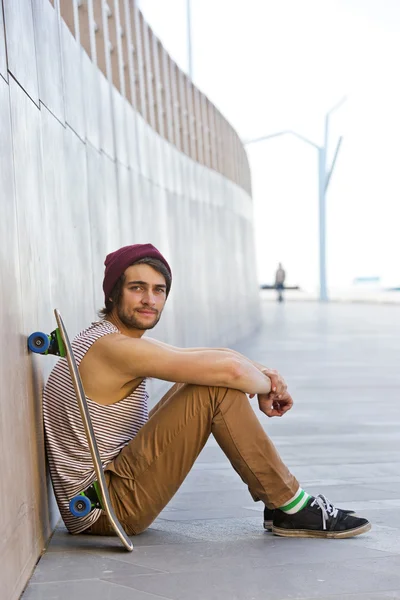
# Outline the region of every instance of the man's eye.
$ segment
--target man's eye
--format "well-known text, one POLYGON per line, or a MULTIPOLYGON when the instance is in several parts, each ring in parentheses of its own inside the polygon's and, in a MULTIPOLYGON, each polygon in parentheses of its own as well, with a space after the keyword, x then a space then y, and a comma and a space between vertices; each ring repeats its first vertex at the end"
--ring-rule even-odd
POLYGON ((157 290, 156 288, 156 293, 164 293, 165 291, 165 289, 163 288, 158 288, 157 290))
POLYGON ((141 291, 142 289, 142 287, 137 285, 138 286, 132 286, 130 289, 134 291, 141 291))

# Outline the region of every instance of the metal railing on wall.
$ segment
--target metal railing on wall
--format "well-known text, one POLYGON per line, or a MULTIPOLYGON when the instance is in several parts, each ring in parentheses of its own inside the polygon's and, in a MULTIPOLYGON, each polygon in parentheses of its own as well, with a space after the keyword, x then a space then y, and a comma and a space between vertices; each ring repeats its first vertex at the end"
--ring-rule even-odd
POLYGON ((194 86, 189 77, 177 66, 147 23, 134 0, 48 0, 55 6, 59 5, 61 16, 77 40, 83 47, 91 59, 119 91, 158 133, 195 161, 220 173, 251 193, 250 171, 246 152, 237 133, 220 112, 200 90, 194 86))

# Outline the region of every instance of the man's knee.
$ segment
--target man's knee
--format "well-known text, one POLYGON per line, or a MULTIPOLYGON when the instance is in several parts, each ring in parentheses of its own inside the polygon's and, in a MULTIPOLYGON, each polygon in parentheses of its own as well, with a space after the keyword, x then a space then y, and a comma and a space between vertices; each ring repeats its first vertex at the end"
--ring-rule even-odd
POLYGON ((183 384, 179 391, 180 398, 182 394, 188 398, 191 397, 195 399, 195 406, 201 404, 205 408, 209 406, 216 407, 224 401, 233 402, 248 402, 246 394, 242 391, 227 387, 202 385, 196 384, 188 384, 183 384))
POLYGON ((234 388, 218 386, 208 386, 209 392, 212 397, 215 398, 218 404, 224 401, 242 402, 244 401, 248 402, 247 395, 243 392, 234 388))

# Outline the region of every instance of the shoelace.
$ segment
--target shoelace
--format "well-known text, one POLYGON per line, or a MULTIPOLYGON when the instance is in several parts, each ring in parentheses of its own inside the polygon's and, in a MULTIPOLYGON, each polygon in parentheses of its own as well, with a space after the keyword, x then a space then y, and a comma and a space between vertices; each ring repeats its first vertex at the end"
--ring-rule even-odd
POLYGON ((324 495, 320 493, 313 501, 310 506, 314 506, 315 505, 319 507, 322 513, 323 530, 326 530, 326 523, 330 517, 336 517, 338 513, 338 509, 334 507, 324 495))

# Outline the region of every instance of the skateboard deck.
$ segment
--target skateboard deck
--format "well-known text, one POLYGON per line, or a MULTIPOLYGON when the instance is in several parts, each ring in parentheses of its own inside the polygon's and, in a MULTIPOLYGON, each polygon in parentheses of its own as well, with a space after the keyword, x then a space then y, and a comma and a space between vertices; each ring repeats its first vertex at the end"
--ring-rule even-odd
MULTIPOLYGON (((128 552, 133 550, 132 542, 123 529, 116 516, 110 500, 99 452, 82 382, 64 322, 58 309, 53 309, 58 328, 49 335, 37 331, 28 337, 28 347, 34 352, 44 354, 53 354, 66 357, 78 404, 97 480, 95 487, 101 507, 106 513, 115 532, 128 552)), ((70 510, 76 517, 81 509, 90 506, 90 502, 85 495, 78 495, 70 501, 70 510)), ((89 509, 81 515, 88 514, 89 509)))

